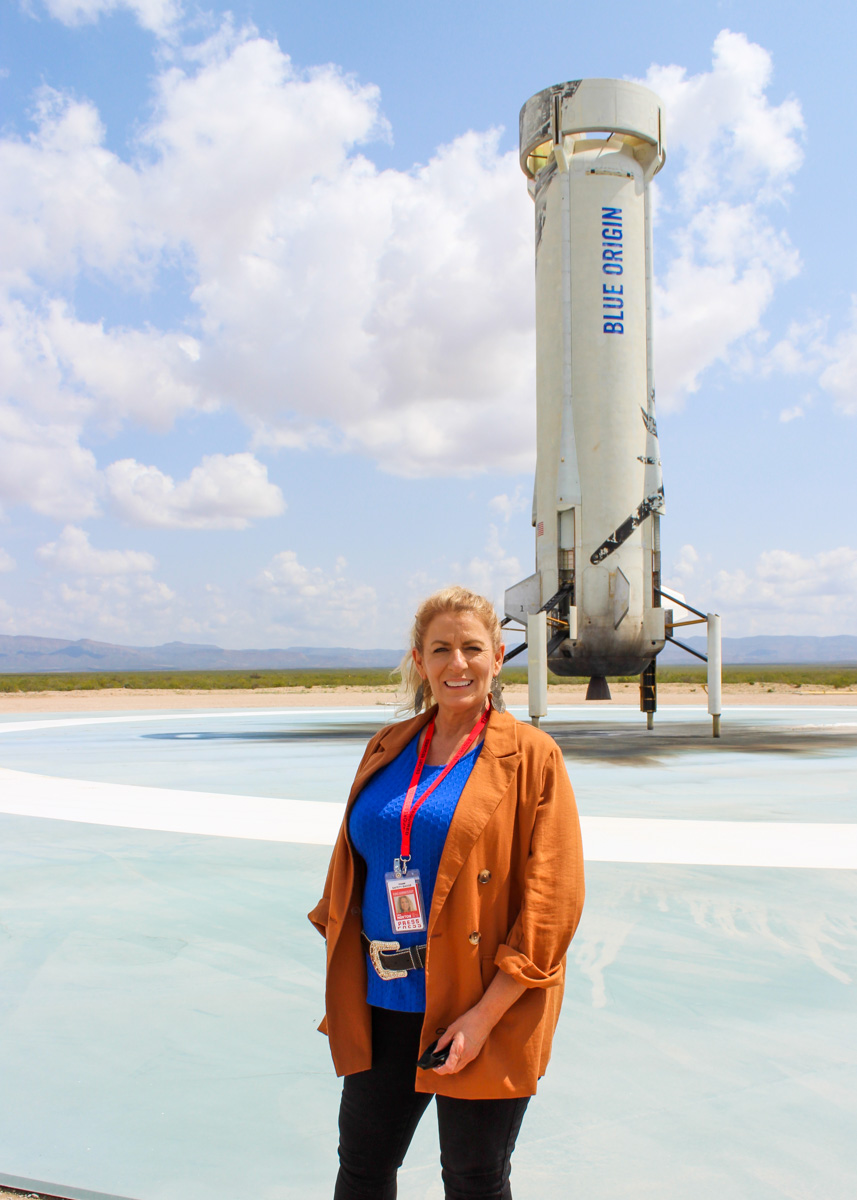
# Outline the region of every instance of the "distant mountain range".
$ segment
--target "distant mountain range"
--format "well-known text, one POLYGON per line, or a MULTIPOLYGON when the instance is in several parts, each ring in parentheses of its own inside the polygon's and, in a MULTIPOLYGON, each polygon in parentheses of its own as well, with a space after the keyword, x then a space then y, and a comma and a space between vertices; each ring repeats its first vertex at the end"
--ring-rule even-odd
MULTIPOLYGON (((735 638, 723 637, 722 642, 723 663, 742 664, 756 664, 857 663, 857 636, 762 636, 735 638)), ((688 663, 693 661, 692 657, 673 644, 668 643, 658 660, 666 664, 688 663)), ((689 637, 679 639, 698 652, 704 654, 706 650, 706 637, 689 637)))
POLYGON ((0 635, 0 673, 24 673, 132 670, 221 670, 373 667, 392 669, 400 660, 402 652, 388 649, 368 649, 299 647, 282 649, 225 650, 216 646, 174 642, 152 647, 123 646, 83 639, 75 641, 37 637, 0 635))
MULTIPOLYGON (((845 635, 827 637, 799 636, 764 636, 722 639, 722 661, 726 663, 738 665, 847 663, 857 665, 857 637, 845 635)), ((659 663, 666 665, 701 665, 700 660, 669 642, 658 658, 659 663)), ((706 653, 706 637, 687 637, 679 639, 702 655, 706 653)), ((514 659, 514 666, 526 666, 528 653, 525 651, 514 659)))
MULTIPOLYGON (((131 647, 82 639, 77 641, 36 637, 0 635, 0 673, 25 673, 130 670, 222 670, 373 667, 390 669, 398 664, 402 652, 394 649, 369 649, 301 647, 273 649, 225 650, 216 646, 175 642, 153 647, 131 647)), ((857 636, 842 635, 830 637, 796 636, 764 636, 723 639, 723 662, 738 664, 857 663, 857 636)), ((668 645, 660 656, 660 662, 672 664, 697 661, 674 645, 668 645)), ((705 637, 686 638, 687 645, 704 654, 705 637)), ((525 653, 515 660, 516 666, 527 662, 525 653)))

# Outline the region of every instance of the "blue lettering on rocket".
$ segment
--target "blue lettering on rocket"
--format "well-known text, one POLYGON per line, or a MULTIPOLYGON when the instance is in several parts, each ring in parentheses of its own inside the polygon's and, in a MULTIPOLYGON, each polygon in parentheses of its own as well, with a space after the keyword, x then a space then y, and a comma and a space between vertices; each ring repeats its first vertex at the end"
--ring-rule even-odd
MULTIPOLYGON (((602 272, 609 276, 620 276, 623 272, 623 232, 621 208, 602 206, 602 272)), ((622 284, 604 284, 602 286, 602 299, 603 333, 624 334, 624 297, 622 284)))

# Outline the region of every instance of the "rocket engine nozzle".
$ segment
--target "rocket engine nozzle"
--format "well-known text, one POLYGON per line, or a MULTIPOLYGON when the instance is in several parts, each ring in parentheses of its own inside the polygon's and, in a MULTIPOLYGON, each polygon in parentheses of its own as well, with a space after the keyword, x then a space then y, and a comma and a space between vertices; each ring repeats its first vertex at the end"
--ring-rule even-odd
POLYGON ((607 679, 603 676, 591 676, 585 698, 586 701, 611 701, 611 695, 607 679))

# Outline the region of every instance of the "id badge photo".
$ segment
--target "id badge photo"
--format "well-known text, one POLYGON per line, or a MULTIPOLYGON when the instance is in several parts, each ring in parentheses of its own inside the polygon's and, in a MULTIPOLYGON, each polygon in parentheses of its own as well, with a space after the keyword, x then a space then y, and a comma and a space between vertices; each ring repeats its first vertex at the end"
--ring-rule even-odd
POLYGON ((385 881, 392 929, 394 933, 418 932, 426 930, 425 910, 419 870, 410 870, 404 875, 398 875, 394 872, 385 873, 385 881))

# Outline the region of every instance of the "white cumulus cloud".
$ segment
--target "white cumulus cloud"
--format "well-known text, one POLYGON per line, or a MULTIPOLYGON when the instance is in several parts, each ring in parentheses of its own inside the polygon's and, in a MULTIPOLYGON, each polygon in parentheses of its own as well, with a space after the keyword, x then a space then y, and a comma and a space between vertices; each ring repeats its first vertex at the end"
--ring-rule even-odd
POLYGON ((16 565, 15 561, 9 553, 2 548, 0 548, 0 572, 9 572, 15 569, 16 565))
POLYGON ((766 95, 774 71, 771 54, 739 33, 723 30, 714 41, 712 70, 690 76, 679 66, 652 66, 644 81, 662 96, 666 106, 668 158, 658 182, 657 277, 655 291, 658 395, 667 410, 680 406, 700 385, 700 377, 713 363, 733 361, 750 336, 759 332, 777 286, 798 274, 800 259, 785 230, 775 226, 767 210, 789 194, 792 176, 802 163, 801 135, 804 127, 800 105, 793 96, 773 106, 766 95))
POLYGON ((685 544, 681 548, 677 559, 673 567, 672 577, 681 580, 682 584, 695 573, 699 560, 699 555, 695 548, 692 544, 685 544))
MULTIPOLYGON (((412 170, 379 170, 367 155, 372 141, 389 136, 378 91, 329 66, 299 71, 275 41, 226 21, 215 35, 195 46, 175 47, 153 76, 153 105, 127 158, 107 148, 102 120, 92 101, 41 89, 27 138, 9 131, 0 138, 0 306, 8 327, 0 399, 52 429, 68 453, 63 463, 58 448, 27 469, 28 486, 6 485, 15 502, 29 494, 39 511, 57 512, 68 497, 68 516, 79 519, 94 512, 99 489, 87 445, 127 423, 165 430, 188 410, 231 409, 245 422, 253 446, 323 446, 365 454, 386 470, 412 476, 470 475, 488 469, 531 470, 534 456, 533 210, 514 152, 500 153, 498 131, 466 131, 412 170), (74 310, 73 287, 84 276, 137 293, 157 288, 165 270, 185 311, 160 327, 86 320, 74 310)), ((770 214, 771 201, 785 195, 801 160, 802 117, 797 101, 770 102, 771 55, 739 33, 722 32, 715 41, 712 68, 691 76, 680 67, 653 67, 647 79, 667 100, 669 157, 659 198, 657 367, 659 396, 674 406, 695 390, 712 364, 732 361, 761 327, 776 288, 798 270, 798 255, 770 214)), ((53 12, 65 20, 93 19, 113 6, 108 0, 54 0, 53 12)), ((132 6, 151 28, 163 26, 174 6, 141 0, 132 6)), ((848 392, 850 342, 824 384, 838 394, 848 392)))
POLYGON ((532 259, 531 207, 514 154, 499 155, 497 132, 464 134, 415 171, 379 171, 355 149, 382 129, 376 89, 356 88, 328 69, 302 81, 276 47, 256 38, 164 87, 158 120, 148 137, 160 154, 158 195, 169 196, 169 219, 194 254, 200 278, 193 294, 205 335, 198 371, 208 393, 239 409, 255 430, 257 444, 325 444, 366 452, 388 470, 411 475, 479 472, 487 465, 529 466, 533 439, 529 410, 533 392, 532 259), (206 184, 214 175, 222 182, 215 191, 206 184))
POLYGON ((828 356, 830 361, 821 374, 819 381, 821 387, 833 397, 836 407, 842 412, 849 415, 857 415, 857 297, 853 297, 849 326, 839 334, 832 344, 828 356))
POLYGON ((489 505, 492 511, 498 514, 506 524, 514 516, 531 510, 532 505, 531 494, 519 483, 512 494, 502 493, 492 498, 489 505))
POLYGON ((277 553, 256 581, 257 590, 266 601, 270 627, 286 638, 303 638, 309 633, 323 638, 322 644, 341 644, 341 635, 374 623, 377 611, 377 599, 374 587, 353 581, 347 576, 347 561, 341 556, 337 558, 332 571, 326 571, 319 567, 310 567, 300 562, 295 551, 288 550, 277 553))
POLYGON ((27 633, 42 630, 48 633, 59 631, 65 636, 83 636, 125 641, 130 638, 146 644, 151 642, 156 631, 172 631, 175 594, 167 584, 151 576, 158 563, 152 554, 136 550, 100 549, 92 545, 86 530, 68 524, 56 540, 39 547, 35 555, 58 579, 45 585, 35 611, 17 613, 16 628, 27 633))
MULTIPOLYGON (((81 576, 72 581, 62 580, 54 593, 46 592, 38 618, 45 630, 61 630, 65 636, 81 636, 123 641, 133 640, 140 644, 151 644, 167 636, 174 636, 174 611, 175 593, 164 583, 146 574, 123 574, 110 576, 81 576)), ((21 627, 31 632, 34 623, 31 617, 21 627)))
POLYGON ((87 421, 114 427, 125 420, 166 428, 184 409, 230 406, 247 422, 258 444, 328 444, 368 453, 387 469, 407 474, 475 473, 491 466, 529 467, 533 452, 532 208, 514 154, 499 155, 497 131, 463 134, 414 171, 377 170, 360 147, 387 134, 376 87, 360 85, 331 66, 300 72, 273 41, 228 27, 156 75, 154 115, 141 130, 136 157, 127 162, 106 148, 100 115, 90 102, 43 89, 29 139, 8 135, 0 143, 0 272, 20 312, 16 347, 30 371, 44 374, 45 404, 78 415, 78 438, 85 442, 87 421), (189 318, 176 329, 118 328, 81 320, 61 294, 86 270, 124 288, 152 288, 162 267, 184 270, 189 318))
POLYGON ((517 557, 508 553, 501 543, 497 525, 489 524, 487 537, 483 550, 456 572, 463 584, 479 594, 491 600, 498 612, 503 612, 504 596, 506 588, 519 581, 524 573, 517 557))
MULTIPOLYGON (((765 373, 778 373, 793 376, 797 375, 816 376, 819 387, 831 397, 835 409, 847 417, 857 415, 857 294, 852 299, 847 322, 837 334, 831 336, 829 319, 815 316, 802 321, 792 321, 785 337, 775 344, 763 363, 765 373)), ((803 416, 803 404, 784 411, 803 416)), ((804 397, 804 404, 810 405, 811 395, 804 397)), ((790 419, 781 413, 781 420, 790 419)))
POLYGON ((726 362, 740 341, 759 329, 778 283, 793 277, 799 269, 798 257, 784 234, 777 234, 753 204, 735 205, 715 203, 698 212, 674 238, 679 252, 668 264, 657 286, 658 312, 658 393, 668 410, 679 405, 685 395, 698 391, 702 373, 716 362, 726 362))
POLYGON ((96 461, 91 451, 80 445, 74 424, 59 421, 43 422, 34 419, 15 405, 0 403, 0 507, 27 504, 36 512, 61 519, 90 517, 96 513, 99 484, 96 461))
POLYGON ((145 175, 104 147, 105 129, 95 105, 45 86, 38 91, 32 116, 33 128, 27 139, 6 131, 0 142, 0 280, 29 292, 36 282, 53 284, 71 278, 85 267, 127 283, 144 283, 150 278, 156 255, 164 244, 164 233, 146 216, 145 175))
POLYGON ((797 404, 782 409, 779 414, 779 419, 781 423, 789 423, 794 420, 801 418, 806 414, 803 405, 797 404))
POLYGON ((723 29, 714 40, 711 70, 690 75, 681 66, 651 66, 645 81, 663 98, 668 110, 667 144, 669 151, 680 150, 684 155, 677 189, 689 207, 725 190, 757 194, 760 200, 779 199, 790 186, 790 177, 802 164, 801 134, 805 128, 800 104, 794 96, 772 106, 766 94, 773 77, 773 60, 770 52, 741 34, 723 29))
POLYGON ((120 460, 105 468, 106 485, 114 508, 118 515, 131 524, 150 527, 196 529, 244 529, 254 520, 278 515, 284 511, 285 503, 280 488, 268 481, 267 468, 248 452, 231 455, 215 454, 203 458, 201 464, 193 469, 187 479, 178 483, 154 466, 148 466, 131 459, 120 460))
POLYGON ((100 550, 92 546, 85 530, 69 524, 64 528, 56 541, 45 544, 36 550, 36 557, 54 570, 70 575, 108 577, 146 574, 155 568, 156 560, 150 553, 133 550, 100 550))
POLYGON ((159 36, 167 36, 172 32, 182 13, 182 5, 176 0, 43 0, 44 5, 51 16, 68 25, 75 25, 92 22, 119 9, 126 9, 132 12, 142 27, 159 36))
POLYGON ((89 417, 109 429, 117 428, 124 420, 160 431, 167 431, 181 413, 191 408, 214 407, 201 401, 192 374, 196 341, 179 333, 159 333, 151 329, 117 328, 106 330, 102 323, 78 321, 62 302, 53 302, 38 326, 38 332, 62 371, 66 387, 85 399, 89 417))
POLYGON ((827 636, 843 633, 857 633, 857 549, 841 546, 809 556, 785 549, 772 549, 761 553, 749 569, 728 569, 712 572, 696 559, 688 565, 685 547, 667 578, 666 590, 674 592, 683 586, 695 608, 722 613, 724 635, 733 636, 804 634, 827 636))

